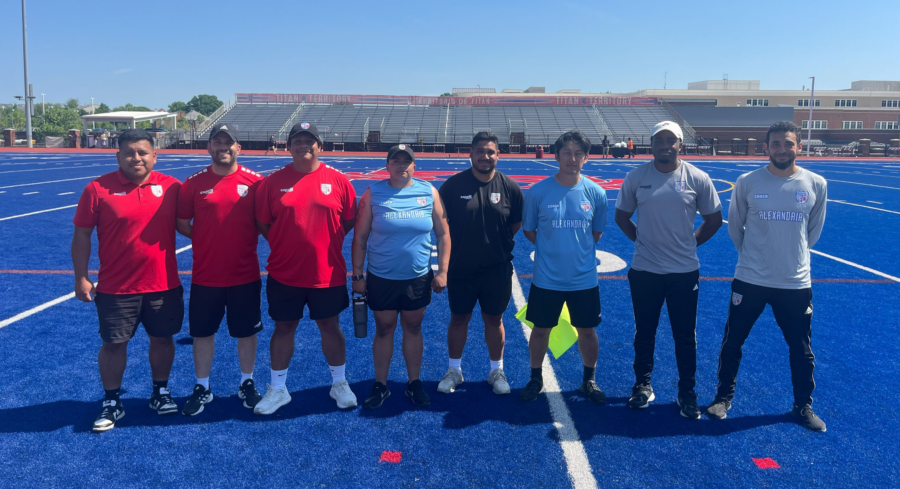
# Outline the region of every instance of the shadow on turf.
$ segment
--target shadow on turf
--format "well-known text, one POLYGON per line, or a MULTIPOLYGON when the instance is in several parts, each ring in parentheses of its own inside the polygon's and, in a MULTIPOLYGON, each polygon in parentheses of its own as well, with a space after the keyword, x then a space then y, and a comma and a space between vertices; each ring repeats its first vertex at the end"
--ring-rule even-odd
MULTIPOLYGON (((788 413, 750 416, 741 416, 733 410, 729 411, 729 417, 724 420, 709 419, 705 413, 705 405, 700 406, 702 417, 698 420, 690 420, 679 415, 679 408, 675 402, 666 403, 658 402, 651 403, 649 407, 639 410, 630 409, 626 405, 628 397, 608 397, 606 406, 596 406, 587 401, 576 391, 563 392, 581 440, 590 440, 596 435, 625 437, 635 439, 686 436, 722 436, 737 432, 784 423, 797 424, 788 413)), ((554 430, 547 435, 552 439, 558 440, 558 433, 554 430)))
MULTIPOLYGON (((408 411, 444 413, 443 429, 460 429, 491 421, 517 425, 552 424, 546 403, 536 402, 523 405, 519 403, 517 391, 508 396, 495 396, 485 382, 463 383, 464 388, 449 395, 437 393, 437 382, 424 382, 425 389, 431 397, 431 405, 424 407, 415 406, 404 394, 406 386, 404 382, 388 382, 392 394, 380 408, 372 410, 360 408, 371 389, 372 380, 352 383, 351 388, 357 396, 360 407, 343 411, 348 415, 372 419, 396 417, 408 411)), ((268 422, 320 415, 329 415, 339 412, 329 394, 330 386, 324 386, 291 392, 292 401, 272 415, 260 417, 244 407, 235 393, 212 388, 216 398, 198 416, 188 417, 179 414, 160 416, 148 407, 149 398, 123 398, 126 417, 117 424, 116 430, 138 427, 170 426, 215 423, 233 420, 251 422, 268 422)), ((0 410, 0 433, 53 432, 70 426, 75 433, 90 433, 92 423, 101 408, 100 401, 63 400, 38 405, 0 410)), ((182 408, 188 396, 174 398, 182 408)))

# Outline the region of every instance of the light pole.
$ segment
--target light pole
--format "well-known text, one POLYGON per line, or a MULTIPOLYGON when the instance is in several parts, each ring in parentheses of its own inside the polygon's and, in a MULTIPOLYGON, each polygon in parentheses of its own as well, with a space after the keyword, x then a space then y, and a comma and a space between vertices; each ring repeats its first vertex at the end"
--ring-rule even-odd
POLYGON ((22 20, 23 42, 24 76, 25 104, 26 126, 26 132, 27 148, 33 148, 32 135, 32 125, 29 94, 28 69, 27 44, 26 17, 25 0, 22 0, 22 20))
POLYGON ((811 133, 813 122, 812 118, 813 114, 814 100, 814 90, 815 76, 811 77, 812 81, 811 92, 809 103, 810 109, 809 113, 807 142, 806 155, 810 156, 811 137, 811 133))
MULTIPOLYGON (((94 99, 95 98, 91 97, 91 115, 94 115, 94 99)), ((92 119, 92 129, 95 129, 95 123, 92 119)))
POLYGON ((42 99, 42 115, 45 115, 45 94, 43 93, 41 93, 42 99))

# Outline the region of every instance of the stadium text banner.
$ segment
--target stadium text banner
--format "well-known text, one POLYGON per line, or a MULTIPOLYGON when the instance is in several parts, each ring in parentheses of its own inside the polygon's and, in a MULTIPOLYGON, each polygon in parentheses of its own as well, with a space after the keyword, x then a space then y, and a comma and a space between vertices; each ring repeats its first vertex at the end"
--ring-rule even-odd
POLYGON ((244 93, 236 93, 236 103, 257 103, 294 104, 305 103, 334 104, 338 103, 351 104, 415 105, 466 106, 530 106, 534 105, 551 106, 589 106, 593 105, 606 106, 651 106, 659 104, 657 97, 616 97, 596 96, 592 97, 555 95, 510 97, 506 96, 442 97, 414 96, 378 95, 307 94, 244 93))

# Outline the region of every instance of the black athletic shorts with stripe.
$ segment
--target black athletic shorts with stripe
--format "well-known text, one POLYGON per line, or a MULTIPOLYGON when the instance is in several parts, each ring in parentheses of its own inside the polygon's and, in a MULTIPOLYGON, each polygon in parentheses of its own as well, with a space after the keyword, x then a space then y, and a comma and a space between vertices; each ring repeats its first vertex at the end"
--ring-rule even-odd
POLYGON ((268 314, 275 321, 296 321, 303 318, 304 307, 308 307, 310 320, 322 320, 336 316, 350 305, 349 293, 346 285, 324 288, 310 288, 290 286, 277 281, 269 275, 266 282, 266 291, 268 306, 268 314))
POLYGON ((572 326, 579 328, 596 328, 601 322, 601 305, 599 291, 599 285, 589 289, 570 291, 560 291, 540 288, 532 283, 529 293, 526 315, 526 319, 537 328, 554 328, 557 324, 565 302, 568 309, 572 326))
POLYGON ((148 335, 154 337, 166 337, 174 335, 181 330, 184 317, 183 287, 179 286, 171 290, 133 294, 118 294, 94 293, 94 302, 97 309, 99 324, 99 334, 105 343, 124 343, 129 341, 142 323, 148 335))
POLYGON ((225 287, 204 286, 199 284, 192 284, 190 289, 189 310, 189 330, 192 337, 206 337, 214 335, 218 331, 223 318, 227 317, 227 323, 230 336, 236 338, 243 338, 252 336, 263 330, 261 319, 261 279, 250 283, 225 287))

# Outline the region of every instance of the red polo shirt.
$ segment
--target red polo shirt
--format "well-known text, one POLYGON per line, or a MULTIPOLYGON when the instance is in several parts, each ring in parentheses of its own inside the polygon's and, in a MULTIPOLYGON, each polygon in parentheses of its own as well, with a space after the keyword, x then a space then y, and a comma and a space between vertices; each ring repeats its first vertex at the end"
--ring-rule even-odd
POLYGON ((97 228, 100 266, 97 290, 102 293, 113 294, 128 294, 154 292, 173 289, 181 285, 176 264, 175 227, 177 196, 181 183, 176 178, 152 171, 148 180, 139 186, 130 181, 121 171, 117 170, 91 181, 84 190, 78 204, 73 222, 75 226, 86 228, 97 228))
POLYGON ((271 251, 266 269, 275 280, 287 285, 310 288, 324 288, 346 285, 347 266, 341 250, 345 234, 341 221, 355 219, 357 210, 355 191, 348 178, 338 171, 324 164, 311 173, 300 173, 289 164, 264 179, 257 190, 256 207, 256 219, 265 224, 271 224, 268 239, 271 251))
POLYGON ((226 287, 250 283, 260 279, 260 270, 257 252, 259 233, 255 225, 254 210, 255 193, 262 176, 238 164, 238 171, 226 176, 221 176, 214 173, 211 166, 199 171, 186 179, 179 192, 177 214, 179 219, 193 220, 192 229, 193 257, 192 283, 213 287, 226 287))

